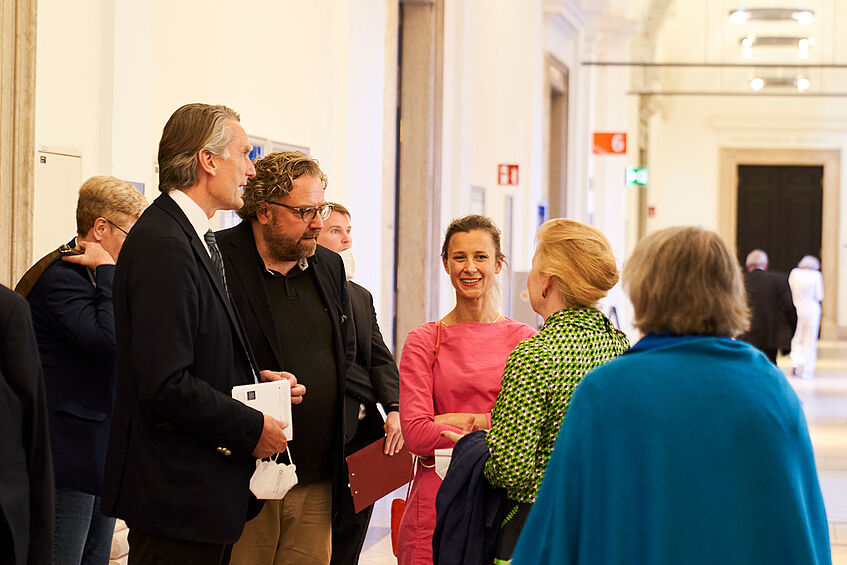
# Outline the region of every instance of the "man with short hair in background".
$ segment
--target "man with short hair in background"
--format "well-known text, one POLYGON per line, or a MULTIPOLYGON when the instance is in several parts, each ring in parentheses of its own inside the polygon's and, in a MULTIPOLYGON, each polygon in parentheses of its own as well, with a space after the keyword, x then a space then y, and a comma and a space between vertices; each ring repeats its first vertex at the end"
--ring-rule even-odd
MULTIPOLYGON (((342 204, 332 203, 332 211, 318 237, 319 244, 341 255, 345 265, 356 336, 356 353, 354 363, 347 371, 345 403, 345 455, 349 455, 384 437, 384 453, 394 456, 404 445, 399 418, 399 374, 396 364, 381 335, 371 293, 363 287, 353 282, 354 270, 350 212, 342 204), (384 422, 376 403, 381 404, 386 414, 384 422)), ((350 487, 338 490, 337 510, 333 522, 333 538, 332 565, 355 565, 358 561, 367 532, 374 505, 355 513, 350 487)))
POLYGON ((56 488, 55 531, 53 538, 53 565, 108 564, 115 521, 101 512, 100 502, 107 445, 116 387, 115 331, 112 289, 116 262, 126 236, 147 206, 145 197, 129 183, 111 176, 94 176, 80 187, 76 213, 77 237, 36 265, 23 278, 17 290, 27 295, 44 373, 56 488))
POLYGON ((250 179, 243 192, 244 205, 239 211, 243 223, 217 234, 230 278, 230 290, 244 322, 246 333, 260 366, 293 372, 310 392, 304 402, 292 410, 293 434, 290 450, 299 481, 281 500, 267 500, 261 513, 246 525, 243 535, 232 550, 233 565, 326 565, 330 562, 333 490, 348 483, 343 473, 343 404, 346 369, 353 357, 355 347, 349 325, 347 287, 341 257, 317 244, 318 236, 331 210, 325 199, 326 177, 315 160, 300 151, 272 153, 255 162, 256 176, 250 179))
POLYGON ((775 365, 779 348, 790 349, 790 340, 797 322, 797 317, 786 275, 768 272, 768 256, 762 249, 755 249, 746 256, 744 278, 748 304, 751 312, 750 328, 737 338, 749 343, 763 352, 775 365))
POLYGON ((240 536, 245 522, 260 508, 248 490, 256 460, 286 450, 285 424, 231 398, 232 386, 286 378, 292 383, 292 403, 300 402, 305 391, 290 374, 256 370, 227 289, 227 277, 209 221, 216 211, 241 208, 240 188, 256 173, 249 158, 251 148, 237 113, 226 107, 196 103, 177 108, 164 127, 158 154, 160 195, 142 215, 125 242, 116 267, 114 293, 118 370, 118 388, 107 457, 103 499, 104 513, 123 518, 129 527, 129 564, 228 564, 231 546, 240 536))

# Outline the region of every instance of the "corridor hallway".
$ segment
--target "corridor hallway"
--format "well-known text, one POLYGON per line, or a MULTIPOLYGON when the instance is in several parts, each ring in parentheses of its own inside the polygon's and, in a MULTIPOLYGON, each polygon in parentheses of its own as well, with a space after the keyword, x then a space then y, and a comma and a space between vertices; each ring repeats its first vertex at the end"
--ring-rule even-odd
MULTIPOLYGON (((816 379, 804 380, 787 376, 802 402, 814 448, 818 472, 826 508, 832 552, 832 565, 847 565, 847 341, 823 341, 819 342, 819 354, 816 379)), ((389 565, 397 563, 391 552, 389 528, 390 522, 390 502, 393 498, 405 496, 405 486, 377 503, 359 565, 389 565)), ((792 372, 789 357, 780 357, 777 364, 788 376, 792 372)))
MULTIPOLYGON (((819 345, 819 356, 815 379, 805 380, 788 377, 803 404, 814 449, 819 478, 824 498, 829 526, 833 565, 847 565, 847 342, 820 340, 819 345)), ((791 370, 790 360, 786 357, 779 359, 778 364, 788 376, 791 370)))

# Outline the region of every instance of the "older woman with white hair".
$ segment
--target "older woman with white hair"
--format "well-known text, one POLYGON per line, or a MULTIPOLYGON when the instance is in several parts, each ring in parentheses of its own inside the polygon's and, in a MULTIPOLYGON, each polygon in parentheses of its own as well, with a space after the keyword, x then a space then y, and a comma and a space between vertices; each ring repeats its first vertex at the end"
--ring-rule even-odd
POLYGON ((820 271, 820 261, 812 255, 806 255, 790 273, 788 280, 797 314, 797 326, 791 342, 791 358, 793 365, 793 374, 802 378, 810 378, 814 376, 817 353, 817 340, 821 317, 821 309, 820 302, 824 299, 823 280, 820 271))

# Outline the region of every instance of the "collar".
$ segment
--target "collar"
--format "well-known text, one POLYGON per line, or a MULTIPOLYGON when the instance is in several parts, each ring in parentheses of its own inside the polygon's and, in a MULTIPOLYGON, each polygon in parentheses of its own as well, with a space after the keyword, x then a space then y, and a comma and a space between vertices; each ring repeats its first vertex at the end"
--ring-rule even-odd
POLYGON ((210 228, 209 219, 200 206, 181 190, 173 189, 166 193, 178 206, 184 213, 197 234, 201 242, 208 252, 208 246, 205 241, 205 234, 210 228))
POLYGON ((605 317, 597 308, 591 307, 586 307, 582 308, 564 308, 553 313, 545 320, 542 331, 548 327, 566 325, 575 325, 585 327, 600 328, 604 327, 605 317))
POLYGON ((634 353, 642 351, 646 351, 672 346, 703 339, 715 339, 733 341, 729 336, 711 336, 692 334, 688 334, 682 335, 666 333, 659 334, 655 333, 651 333, 644 336, 625 353, 634 353))
MULTIPOLYGON (((272 277, 276 277, 285 276, 278 272, 267 268, 258 252, 257 253, 257 259, 264 274, 268 275, 272 277)), ((310 262, 308 258, 302 258, 298 260, 298 261, 296 266, 301 270, 299 271, 304 271, 308 269, 310 262)))

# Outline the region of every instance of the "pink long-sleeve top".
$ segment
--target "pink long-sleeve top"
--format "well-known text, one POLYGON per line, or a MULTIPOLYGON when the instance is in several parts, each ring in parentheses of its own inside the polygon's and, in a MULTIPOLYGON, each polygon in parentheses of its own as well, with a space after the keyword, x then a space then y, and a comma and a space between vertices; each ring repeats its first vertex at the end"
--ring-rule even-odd
POLYGON ((404 439, 412 452, 422 456, 431 456, 435 449, 453 447, 454 443, 439 434, 445 430, 457 431, 455 427, 434 423, 434 415, 456 412, 490 413, 500 389, 502 374, 508 355, 519 342, 536 334, 535 330, 525 324, 508 319, 497 323, 467 322, 442 327, 438 356, 434 364, 437 328, 437 322, 426 323, 409 333, 403 349, 400 365, 400 415, 404 439))

